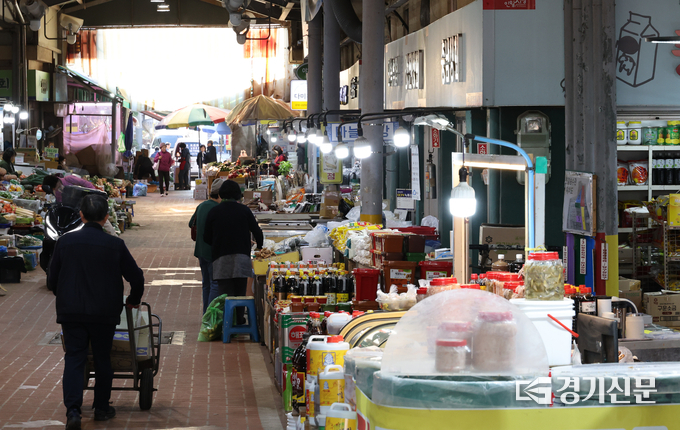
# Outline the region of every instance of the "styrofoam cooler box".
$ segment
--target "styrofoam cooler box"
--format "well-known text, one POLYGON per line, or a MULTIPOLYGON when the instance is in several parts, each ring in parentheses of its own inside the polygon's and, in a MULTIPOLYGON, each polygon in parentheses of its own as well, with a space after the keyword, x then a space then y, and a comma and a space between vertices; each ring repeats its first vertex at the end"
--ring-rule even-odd
POLYGON ((193 197, 196 200, 207 200, 207 190, 194 190, 193 197))
POLYGON ((566 298, 564 300, 558 301, 541 301, 521 299, 513 299, 509 301, 518 307, 532 322, 537 329, 542 339, 546 349, 548 360, 550 366, 571 365, 571 354, 572 334, 547 316, 549 314, 556 318, 563 324, 571 329, 573 324, 573 319, 575 315, 573 300, 566 298))
POLYGON ((302 262, 319 262, 321 261, 329 264, 333 263, 333 247, 301 247, 300 249, 302 258, 301 259, 302 262))

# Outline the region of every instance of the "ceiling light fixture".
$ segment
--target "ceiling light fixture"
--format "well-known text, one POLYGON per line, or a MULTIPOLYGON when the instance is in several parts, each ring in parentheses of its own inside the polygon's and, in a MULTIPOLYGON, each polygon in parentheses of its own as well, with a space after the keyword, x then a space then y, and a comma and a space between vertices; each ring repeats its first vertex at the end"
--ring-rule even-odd
POLYGON ((371 146, 368 140, 365 137, 361 136, 354 141, 354 156, 359 159, 362 159, 370 157, 372 150, 371 146))

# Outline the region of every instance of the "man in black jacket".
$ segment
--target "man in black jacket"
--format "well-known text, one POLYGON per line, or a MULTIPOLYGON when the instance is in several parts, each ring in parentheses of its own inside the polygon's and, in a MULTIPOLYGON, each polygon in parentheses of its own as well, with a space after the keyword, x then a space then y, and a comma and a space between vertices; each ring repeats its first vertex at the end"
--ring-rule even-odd
POLYGON ((56 297, 57 323, 61 324, 66 352, 63 379, 63 389, 64 403, 67 409, 67 430, 81 429, 81 409, 83 398, 84 371, 90 342, 94 359, 96 383, 94 393, 95 421, 105 421, 115 416, 115 409, 109 405, 113 373, 111 367, 110 356, 115 328, 119 323, 123 305, 124 286, 122 277, 130 283, 131 291, 126 301, 127 307, 138 307, 144 291, 144 275, 129 252, 123 240, 103 232, 103 226, 108 220, 108 203, 102 196, 88 195, 82 200, 80 216, 84 224, 82 229, 63 236, 57 242, 50 265, 48 283, 56 297))
POLYGON ((204 163, 206 164, 212 162, 216 162, 217 160, 217 156, 216 149, 213 145, 213 141, 209 140, 207 143, 207 149, 206 154, 204 157, 204 163))

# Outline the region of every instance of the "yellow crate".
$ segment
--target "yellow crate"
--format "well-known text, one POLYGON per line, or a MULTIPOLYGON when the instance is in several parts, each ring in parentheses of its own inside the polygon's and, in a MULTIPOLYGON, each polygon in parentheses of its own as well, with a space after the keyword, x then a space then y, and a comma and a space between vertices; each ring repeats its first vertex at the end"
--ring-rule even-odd
POLYGON ((295 251, 287 253, 278 255, 269 258, 263 259, 252 259, 254 272, 256 276, 266 275, 268 267, 271 262, 283 262, 287 261, 294 262, 300 261, 300 255, 298 251, 295 251))

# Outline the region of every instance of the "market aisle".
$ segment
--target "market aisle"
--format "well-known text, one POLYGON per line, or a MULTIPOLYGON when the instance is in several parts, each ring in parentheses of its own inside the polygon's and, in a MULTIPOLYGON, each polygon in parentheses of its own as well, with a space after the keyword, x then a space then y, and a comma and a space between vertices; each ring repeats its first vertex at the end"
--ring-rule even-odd
MULTIPOLYGON (((140 224, 122 235, 141 268, 145 268, 146 288, 143 300, 151 304, 153 312, 162 317, 164 333, 174 332, 173 345, 162 345, 160 372, 153 382, 157 390, 151 411, 140 411, 136 392, 113 392, 112 399, 119 415, 109 422, 93 422, 93 411, 86 406, 92 403, 92 391, 86 391, 83 414, 83 429, 143 428, 148 429, 178 428, 245 429, 280 429, 284 428, 280 397, 273 383, 269 358, 262 346, 246 341, 200 343, 196 341, 200 325, 201 299, 200 276, 187 223, 198 202, 193 200, 190 191, 182 191, 163 198, 156 194, 137 199, 134 222, 140 224)), ((24 275, 20 284, 7 284, 8 295, 0 298, 0 428, 63 428, 65 422, 61 383, 63 352, 59 344, 49 344, 49 340, 60 327, 55 323, 54 296, 45 288, 43 271, 38 270, 24 275)))

